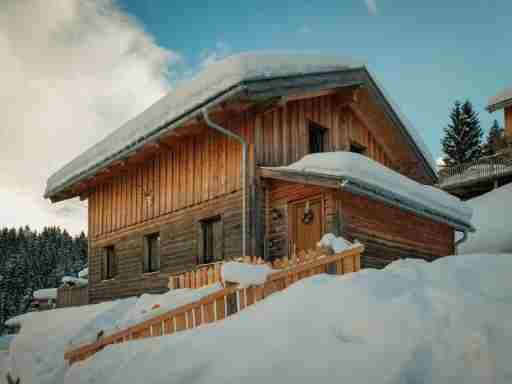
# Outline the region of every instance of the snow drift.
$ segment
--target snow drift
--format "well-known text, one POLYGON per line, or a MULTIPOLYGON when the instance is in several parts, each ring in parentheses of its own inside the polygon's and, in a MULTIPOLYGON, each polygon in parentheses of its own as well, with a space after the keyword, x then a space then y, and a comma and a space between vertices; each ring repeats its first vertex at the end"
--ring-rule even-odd
POLYGON ((71 367, 65 378, 65 383, 121 383, 134 382, 155 383, 259 383, 263 382, 324 383, 509 383, 512 379, 512 367, 509 362, 512 339, 512 326, 508 320, 512 314, 512 255, 482 255, 447 257, 430 264, 420 260, 405 260, 393 263, 383 271, 369 270, 342 276, 319 275, 305 279, 224 321, 173 335, 110 346, 84 362, 71 367))
POLYGON ((492 252, 501 253, 512 253, 512 215, 510 212, 510 205, 512 201, 512 184, 508 184, 483 195, 470 200, 467 203, 472 207, 474 214, 472 220, 473 225, 476 229, 475 233, 470 234, 468 240, 460 245, 458 249, 460 253, 492 252))

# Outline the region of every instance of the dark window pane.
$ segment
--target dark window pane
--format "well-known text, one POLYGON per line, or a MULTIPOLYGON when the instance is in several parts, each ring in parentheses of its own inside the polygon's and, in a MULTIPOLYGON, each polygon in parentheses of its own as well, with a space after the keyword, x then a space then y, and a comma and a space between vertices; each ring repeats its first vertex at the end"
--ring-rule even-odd
POLYGON ((309 145, 310 153, 317 153, 324 152, 324 139, 326 131, 326 128, 312 122, 309 122, 309 145))
POLYGON ((199 258, 199 264, 206 264, 221 260, 223 259, 223 242, 222 223, 220 217, 215 218, 202 221, 202 253, 199 258))
POLYGON ((143 272, 152 272, 160 270, 160 234, 152 234, 145 236, 144 244, 144 251, 143 272))
POLYGON ((105 247, 104 258, 102 265, 102 279, 104 280, 114 278, 117 273, 117 260, 114 247, 113 246, 105 247))

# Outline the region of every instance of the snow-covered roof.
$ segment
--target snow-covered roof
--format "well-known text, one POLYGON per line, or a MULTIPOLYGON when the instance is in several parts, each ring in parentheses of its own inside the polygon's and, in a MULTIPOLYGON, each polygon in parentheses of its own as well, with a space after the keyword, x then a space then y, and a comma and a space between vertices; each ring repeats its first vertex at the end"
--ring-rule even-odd
POLYGON ((436 218, 448 223, 459 229, 472 229, 471 223, 472 209, 459 199, 439 189, 419 183, 392 170, 365 156, 350 152, 328 152, 307 155, 300 160, 285 167, 263 167, 266 169, 277 172, 305 174, 309 176, 319 175, 337 179, 347 188, 378 198, 384 198, 389 202, 414 211, 420 214, 436 218))
POLYGON ((504 108, 510 105, 512 105, 512 87, 510 87, 501 91, 501 92, 494 96, 489 99, 487 109, 491 112, 493 112, 499 109, 504 108))
POLYGON ((57 288, 47 288, 49 289, 44 289, 36 290, 33 294, 33 298, 39 300, 48 300, 50 299, 55 300, 57 297, 57 288))
MULTIPOLYGON (((307 76, 348 72, 361 69, 367 76, 364 78, 379 90, 414 144, 417 148, 435 176, 435 162, 418 133, 403 116, 395 104, 390 100, 376 80, 366 69, 364 64, 349 58, 301 53, 244 53, 229 57, 209 66, 194 78, 180 85, 133 119, 128 121, 97 144, 80 155, 51 176, 47 182, 45 197, 53 197, 61 191, 77 182, 93 175, 99 170, 114 161, 125 157, 147 143, 158 138, 164 133, 177 127, 182 123, 199 113, 200 109, 212 106, 244 92, 249 93, 250 86, 262 81, 287 78, 295 76, 307 76)), ((316 86, 325 88, 360 83, 362 78, 352 75, 342 83, 335 84, 334 79, 323 78, 316 86)))

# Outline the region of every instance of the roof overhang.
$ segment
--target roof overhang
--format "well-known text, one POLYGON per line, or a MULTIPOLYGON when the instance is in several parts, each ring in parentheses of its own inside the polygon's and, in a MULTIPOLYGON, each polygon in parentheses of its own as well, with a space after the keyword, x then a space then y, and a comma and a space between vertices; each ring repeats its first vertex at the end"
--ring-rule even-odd
POLYGON ((241 81, 205 100, 194 105, 178 116, 156 127, 151 131, 143 136, 134 138, 132 142, 105 157, 98 156, 97 162, 66 177, 60 182, 55 182, 50 177, 44 196, 54 202, 63 200, 79 195, 70 190, 74 185, 95 176, 99 172, 115 162, 124 160, 142 149, 146 145, 157 142, 161 136, 165 135, 182 126, 191 119, 199 117, 202 109, 214 107, 222 103, 235 100, 247 101, 253 103, 258 103, 270 99, 284 97, 302 92, 311 92, 323 90, 357 86, 366 86, 390 119, 408 141, 417 155, 422 161, 424 168, 434 181, 438 180, 435 170, 419 144, 409 131, 401 117, 365 67, 360 67, 333 71, 276 77, 265 77, 241 81))
POLYGON ((342 189, 355 194, 365 196, 388 204, 430 219, 439 222, 444 223, 459 231, 464 231, 474 232, 475 228, 470 224, 463 222, 440 211, 434 210, 398 195, 389 190, 377 187, 376 186, 348 176, 342 177, 320 173, 279 168, 265 167, 260 167, 259 171, 262 178, 272 179, 299 184, 314 185, 327 188, 342 189))
POLYGON ((497 103, 491 104, 486 107, 487 111, 491 113, 501 109, 507 108, 511 106, 512 106, 512 98, 508 98, 510 99, 506 99, 497 103))

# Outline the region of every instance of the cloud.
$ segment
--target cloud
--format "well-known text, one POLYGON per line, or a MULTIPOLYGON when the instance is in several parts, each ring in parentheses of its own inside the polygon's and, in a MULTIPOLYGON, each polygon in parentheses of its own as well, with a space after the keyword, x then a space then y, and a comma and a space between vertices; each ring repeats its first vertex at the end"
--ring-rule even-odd
POLYGON ((200 69, 203 69, 215 62, 221 60, 231 54, 231 50, 229 46, 225 42, 221 41, 217 41, 214 48, 210 50, 204 50, 200 55, 200 63, 199 65, 200 69))
POLYGON ((75 0, 57 1, 35 0, 3 0, 0 5, 0 60, 2 67, 0 74, 0 209, 0 226, 18 226, 28 224, 37 228, 47 225, 62 225, 75 232, 86 228, 85 204, 73 201, 52 205, 42 197, 47 177, 66 163, 151 104, 170 89, 172 79, 181 62, 181 57, 176 53, 159 47, 135 20, 118 8, 112 0, 75 0))
POLYGON ((370 14, 375 16, 378 15, 379 11, 377 5, 376 0, 364 0, 366 6, 370 14))

